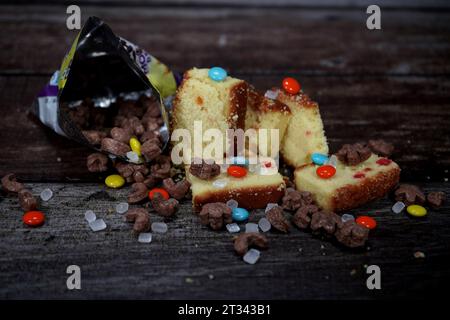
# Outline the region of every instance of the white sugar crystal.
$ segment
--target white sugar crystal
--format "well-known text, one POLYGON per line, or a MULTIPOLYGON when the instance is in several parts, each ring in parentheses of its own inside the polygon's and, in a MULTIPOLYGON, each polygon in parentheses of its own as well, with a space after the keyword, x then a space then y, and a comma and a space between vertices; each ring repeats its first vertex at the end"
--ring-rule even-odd
POLYGON ((334 167, 338 166, 337 165, 337 159, 336 155, 331 155, 329 159, 326 164, 330 165, 334 167))
POLYGON ((226 163, 224 163, 220 165, 221 171, 221 173, 226 173, 228 168, 228 164, 226 163))
POLYGON ((259 232, 258 225, 259 224, 253 223, 247 223, 245 226, 245 232, 248 233, 259 232))
POLYGON ((163 234, 167 232, 168 231, 168 227, 166 223, 160 222, 154 222, 153 224, 152 222, 151 228, 152 232, 156 233, 160 233, 163 234))
POLYGON ((228 183, 228 179, 224 179, 226 178, 222 179, 218 179, 216 180, 212 183, 215 188, 219 188, 221 189, 225 187, 228 183))
POLYGON ((47 201, 51 199, 53 195, 53 193, 51 189, 47 188, 45 189, 40 193, 40 197, 43 201, 47 201))
POLYGON ((266 213, 273 208, 279 205, 276 203, 268 203, 265 209, 265 213, 266 213))
POLYGON ((90 227, 94 232, 99 231, 106 229, 106 225, 103 219, 98 219, 96 220, 88 223, 90 227))
POLYGON ((127 158, 132 162, 134 163, 138 163, 140 162, 140 158, 138 154, 137 153, 133 151, 130 151, 126 153, 127 158))
POLYGON ((226 205, 231 209, 237 208, 238 206, 238 202, 236 200, 232 199, 228 201, 227 201, 226 205))
POLYGON ((120 214, 122 214, 128 211, 129 207, 129 204, 125 202, 121 202, 116 205, 116 212, 120 214))
POLYGON ((279 92, 278 90, 267 90, 265 93, 265 97, 273 100, 277 99, 279 92))
POLYGON ((233 233, 235 233, 240 232, 240 228, 238 224, 234 223, 230 224, 227 224, 226 227, 228 231, 228 232, 233 233))
POLYGON ((259 227, 260 228, 262 232, 266 232, 270 230, 271 229, 271 225, 268 219, 267 219, 263 217, 263 218, 260 219, 258 223, 259 227))
POLYGON ((96 220, 96 216, 94 212, 91 210, 87 210, 84 215, 86 220, 90 223, 95 221, 96 220))
POLYGON ((348 221, 350 221, 355 220, 354 216, 350 214, 343 214, 341 217, 341 221, 344 223, 348 221))
POLYGON ((405 204, 403 202, 399 201, 397 202, 393 205, 392 210, 395 214, 397 214, 403 211, 405 207, 405 204))
POLYGON ((152 240, 152 234, 150 233, 140 233, 138 238, 138 242, 143 243, 150 243, 152 240))
POLYGON ((243 258, 244 262, 248 263, 249 264, 254 264, 259 260, 260 256, 260 251, 255 249, 250 249, 244 256, 243 258))

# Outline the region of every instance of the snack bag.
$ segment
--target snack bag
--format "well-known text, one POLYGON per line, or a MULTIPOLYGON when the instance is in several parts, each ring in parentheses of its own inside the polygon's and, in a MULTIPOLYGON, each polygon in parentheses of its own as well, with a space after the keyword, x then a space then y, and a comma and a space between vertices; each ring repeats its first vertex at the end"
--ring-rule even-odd
MULTIPOLYGON (((169 141, 169 122, 165 104, 169 104, 177 86, 174 74, 162 63, 144 50, 126 40, 115 35, 103 21, 96 17, 90 17, 75 39, 70 50, 63 60, 60 70, 55 72, 50 81, 40 92, 34 102, 33 107, 35 113, 42 122, 59 134, 84 144, 98 151, 106 152, 130 162, 125 148, 111 148, 102 144, 102 139, 111 135, 111 128, 116 128, 122 135, 117 135, 123 144, 127 144, 126 138, 134 137, 138 138, 145 133, 155 133, 162 144, 163 149, 169 141)), ((149 157, 142 157, 139 151, 132 162, 150 161, 149 157)))

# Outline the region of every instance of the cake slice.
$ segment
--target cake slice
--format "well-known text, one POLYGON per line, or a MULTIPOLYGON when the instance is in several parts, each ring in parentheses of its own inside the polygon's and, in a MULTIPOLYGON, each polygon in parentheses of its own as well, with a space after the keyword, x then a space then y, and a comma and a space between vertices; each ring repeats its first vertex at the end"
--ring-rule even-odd
MULTIPOLYGON (((183 80, 177 91, 173 104, 171 127, 172 131, 180 128, 189 130, 191 137, 194 137, 194 121, 201 121, 201 128, 203 132, 208 129, 219 129, 225 138, 226 129, 244 129, 245 123, 245 116, 247 105, 247 98, 248 86, 245 81, 227 76, 225 80, 221 81, 215 81, 209 78, 208 73, 209 69, 200 69, 194 68, 185 72, 183 80)), ((203 144, 204 148, 209 142, 204 142, 203 144)), ((224 144, 224 152, 227 150, 224 144)))
MULTIPOLYGON (((281 149, 281 143, 284 136, 291 117, 291 112, 288 106, 276 100, 268 98, 258 93, 253 86, 249 86, 248 93, 248 101, 245 122, 245 129, 255 129, 257 132, 260 129, 267 129, 267 150, 270 151, 272 146, 270 133, 270 129, 278 129, 278 145, 281 149)), ((265 155, 274 157, 276 157, 269 152, 265 155)), ((276 150, 277 153, 280 150, 276 150)))
POLYGON ((274 89, 268 92, 273 92, 277 100, 285 104, 290 108, 292 115, 282 142, 281 153, 286 163, 292 166, 297 167, 311 163, 311 153, 317 153, 328 154, 328 148, 318 104, 312 101, 305 93, 301 92, 295 95, 287 93, 284 90, 274 89))
POLYGON ((398 183, 400 174, 400 168, 396 163, 389 159, 372 154, 368 159, 356 165, 352 166, 346 165, 338 160, 336 167, 336 172, 334 176, 328 179, 320 178, 316 173, 317 165, 311 164, 297 168, 294 174, 295 183, 297 190, 311 192, 319 206, 326 210, 336 212, 352 209, 378 198, 382 197, 398 183))
POLYGON ((226 202, 231 199, 236 200, 241 208, 254 209, 265 208, 268 203, 278 203, 284 194, 285 184, 283 178, 279 173, 267 175, 263 175, 256 173, 248 172, 246 176, 242 178, 236 178, 228 176, 227 173, 222 173, 213 179, 205 180, 199 178, 191 174, 187 168, 186 173, 187 179, 191 184, 193 206, 195 211, 200 211, 204 204, 215 202, 226 202))

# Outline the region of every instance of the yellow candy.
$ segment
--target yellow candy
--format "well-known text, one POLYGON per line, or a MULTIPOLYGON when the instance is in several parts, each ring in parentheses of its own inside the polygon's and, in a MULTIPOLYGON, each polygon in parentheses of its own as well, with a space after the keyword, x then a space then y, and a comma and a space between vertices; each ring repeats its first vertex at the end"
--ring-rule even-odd
POLYGON ((426 215, 427 214, 427 210, 422 206, 418 205, 411 205, 407 207, 407 212, 411 215, 415 217, 422 217, 426 215))
POLYGON ((135 137, 131 137, 133 138, 130 138, 129 144, 131 148, 131 150, 137 154, 139 156, 141 156, 141 144, 137 138, 135 137))
POLYGON ((108 187, 113 188, 119 188, 123 186, 125 182, 124 178, 122 176, 115 174, 114 175, 110 175, 105 179, 105 183, 108 187))

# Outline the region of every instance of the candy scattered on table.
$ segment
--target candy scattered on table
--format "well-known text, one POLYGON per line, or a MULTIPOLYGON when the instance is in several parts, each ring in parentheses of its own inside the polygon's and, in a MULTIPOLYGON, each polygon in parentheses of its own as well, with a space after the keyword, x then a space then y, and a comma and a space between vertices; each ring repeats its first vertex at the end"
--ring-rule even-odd
POLYGON ((152 200, 155 194, 156 193, 157 193, 161 194, 164 199, 167 200, 170 198, 169 194, 165 189, 161 188, 153 188, 153 189, 149 191, 148 195, 150 200, 152 200))
POLYGON ((241 208, 237 207, 239 208, 234 208, 232 211, 232 219, 235 221, 243 221, 247 220, 249 216, 249 213, 246 209, 242 208, 241 208))
POLYGON ((271 225, 268 219, 263 217, 259 220, 258 225, 262 232, 267 232, 271 229, 271 225))
POLYGON ((139 140, 135 137, 131 137, 129 141, 129 143, 131 150, 137 154, 139 156, 141 156, 141 144, 139 140))
POLYGON ((253 232, 251 233, 255 232, 258 233, 259 231, 259 229, 258 224, 254 223, 247 223, 245 226, 245 232, 248 233, 253 232))
POLYGON ((40 193, 40 197, 42 200, 43 201, 48 201, 53 197, 53 193, 51 189, 47 188, 45 189, 40 193))
POLYGON ((392 211, 396 214, 397 214, 403 211, 405 207, 405 204, 403 202, 399 201, 397 201, 392 207, 392 211))
POLYGON ((163 234, 167 232, 168 231, 168 227, 166 223, 162 222, 155 222, 151 224, 151 228, 152 232, 157 233, 163 234))
POLYGON ((226 229, 227 229, 229 233, 235 233, 240 232, 240 228, 238 224, 235 223, 231 223, 226 225, 226 229))
POLYGON ((229 166, 227 170, 228 175, 237 178, 241 178, 246 176, 247 174, 247 169, 243 167, 235 165, 231 165, 233 166, 229 166))
POLYGON ((150 233, 140 233, 138 237, 138 242, 143 243, 151 243, 152 239, 152 234, 150 233))
POLYGON ((25 213, 22 218, 23 222, 28 226, 32 227, 36 227, 40 226, 44 223, 45 219, 45 215, 40 211, 29 211, 25 213))
POLYGON ((122 176, 115 174, 111 175, 110 174, 107 178, 106 176, 105 183, 106 185, 111 188, 119 188, 123 186, 125 182, 124 178, 122 176))
POLYGON ((268 203, 265 209, 265 213, 266 213, 274 207, 278 206, 278 204, 276 203, 268 203))
POLYGON ((368 216, 360 216, 356 218, 356 223, 365 227, 371 230, 375 228, 376 228, 377 225, 376 220, 368 216))
POLYGON ((249 264, 254 264, 259 260, 260 256, 260 251, 255 249, 250 249, 243 257, 243 261, 249 264))
POLYGON ((226 203, 226 204, 229 208, 233 209, 238 207, 238 202, 236 200, 232 199, 230 201, 229 199, 226 203))
POLYGON ((99 231, 106 229, 106 224, 103 219, 96 219, 95 221, 89 222, 89 225, 92 231, 96 232, 99 231))
POLYGON ((225 187, 228 183, 228 179, 219 179, 215 180, 212 184, 215 188, 217 188, 221 189, 225 187))
POLYGON ((292 94, 297 94, 300 90, 301 88, 299 82, 295 79, 291 77, 287 77, 283 79, 282 84, 283 88, 287 93, 292 94))
POLYGON ((323 165, 327 163, 328 159, 329 159, 327 155, 319 153, 313 153, 311 156, 311 160, 314 164, 319 165, 323 165))
POLYGON ((120 202, 122 203, 118 203, 115 208, 117 213, 122 214, 123 214, 128 211, 129 207, 129 204, 126 202, 120 202))
POLYGON ((423 206, 417 205, 410 205, 407 207, 407 211, 411 216, 418 217, 422 217, 426 215, 427 215, 427 211, 423 206))
POLYGON ((219 67, 211 67, 208 73, 209 78, 215 81, 219 82, 225 80, 227 76, 227 73, 223 68, 219 67))
POLYGON ((352 221, 355 220, 354 216, 350 214, 343 214, 341 217, 341 221, 344 223, 348 221, 352 221))
POLYGON ((95 214, 92 210, 87 210, 84 215, 85 219, 88 223, 90 223, 96 220, 97 218, 95 214))
POLYGON ((318 167, 316 170, 316 175, 323 179, 328 179, 334 176, 336 172, 336 168, 334 166, 327 164, 328 165, 323 165, 318 167))

